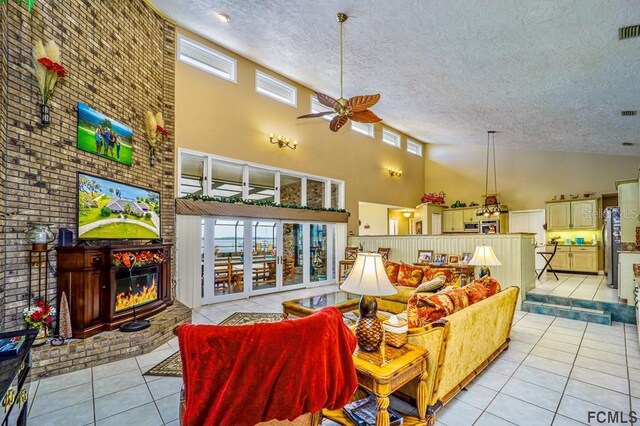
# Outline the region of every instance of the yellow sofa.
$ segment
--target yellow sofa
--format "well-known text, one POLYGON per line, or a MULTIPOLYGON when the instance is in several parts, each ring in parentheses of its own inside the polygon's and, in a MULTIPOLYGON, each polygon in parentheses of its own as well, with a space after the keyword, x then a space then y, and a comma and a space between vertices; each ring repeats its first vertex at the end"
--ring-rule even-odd
MULTIPOLYGON (((427 425, 434 425, 436 412, 449 401, 496 357, 508 348, 509 336, 519 291, 519 287, 509 287, 496 294, 432 323, 428 326, 409 329, 408 342, 425 348, 429 351, 426 400, 428 418, 427 425)), ((413 399, 417 396, 417 379, 402 387, 401 392, 413 399)), ((379 310, 383 306, 389 309, 397 308, 396 302, 379 300, 379 310)))

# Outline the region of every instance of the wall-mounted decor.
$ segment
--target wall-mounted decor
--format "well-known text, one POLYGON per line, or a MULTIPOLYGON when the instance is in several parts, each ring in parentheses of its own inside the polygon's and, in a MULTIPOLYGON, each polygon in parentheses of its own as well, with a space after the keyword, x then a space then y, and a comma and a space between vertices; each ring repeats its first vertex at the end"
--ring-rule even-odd
POLYGON ((168 137, 168 132, 164 128, 164 121, 161 111, 154 115, 151 111, 147 111, 145 118, 147 140, 150 147, 150 166, 154 166, 156 149, 159 147, 161 140, 160 136, 168 137))
POLYGON ((422 221, 416 221, 415 224, 415 228, 416 232, 415 233, 420 235, 421 234, 423 233, 422 225, 422 221))
MULTIPOLYGON (((32 10, 36 3, 36 0, 15 0, 15 2, 19 5, 20 5, 24 4, 27 9, 30 12, 32 10)), ((6 3, 7 0, 0 0, 0 3, 6 3)))
POLYGON ((130 166, 132 163, 132 155, 133 151, 132 146, 133 130, 82 103, 78 103, 77 148, 112 160, 130 166))
POLYGON ((140 239, 160 239, 160 196, 158 192, 119 182, 105 179, 78 172, 78 239, 90 240, 101 239, 127 239, 131 240, 140 239))
POLYGON ((66 70, 61 64, 61 56, 60 49, 54 41, 49 41, 45 46, 40 39, 34 45, 32 52, 32 66, 27 66, 27 68, 37 80, 41 98, 40 111, 40 121, 42 125, 46 125, 50 123, 50 117, 49 104, 54 91, 58 82, 67 76, 66 70))

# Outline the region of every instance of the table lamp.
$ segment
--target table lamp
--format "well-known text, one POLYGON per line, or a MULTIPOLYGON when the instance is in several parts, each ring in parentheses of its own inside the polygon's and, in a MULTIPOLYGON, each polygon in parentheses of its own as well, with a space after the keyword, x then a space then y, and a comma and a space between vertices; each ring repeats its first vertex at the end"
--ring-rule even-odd
POLYGON ((498 266, 503 265, 498 259, 493 251, 491 246, 486 245, 476 246, 473 256, 468 264, 474 266, 481 266, 479 278, 486 276, 490 276, 490 271, 488 266, 498 266))
POLYGON ((355 331, 359 348, 367 353, 377 351, 383 340, 383 327, 377 316, 377 302, 375 296, 395 295, 397 291, 387 276, 382 260, 382 256, 377 253, 358 253, 354 264, 348 276, 340 288, 344 291, 361 295, 359 306, 360 315, 357 321, 355 331))

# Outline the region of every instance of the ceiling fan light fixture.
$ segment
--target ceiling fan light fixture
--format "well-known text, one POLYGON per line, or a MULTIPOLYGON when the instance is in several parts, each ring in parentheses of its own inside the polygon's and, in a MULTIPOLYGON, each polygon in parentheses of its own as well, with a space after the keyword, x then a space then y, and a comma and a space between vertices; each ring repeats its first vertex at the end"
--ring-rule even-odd
POLYGON ((319 103, 331 110, 321 112, 308 114, 297 117, 297 119, 322 117, 328 115, 337 114, 332 119, 329 126, 331 131, 336 132, 346 124, 349 119, 356 122, 367 123, 375 123, 383 120, 376 115, 369 108, 375 105, 380 99, 380 94, 356 96, 348 99, 343 97, 344 80, 343 39, 343 25, 349 17, 344 13, 338 13, 337 17, 340 27, 340 97, 336 99, 316 91, 315 93, 319 103))

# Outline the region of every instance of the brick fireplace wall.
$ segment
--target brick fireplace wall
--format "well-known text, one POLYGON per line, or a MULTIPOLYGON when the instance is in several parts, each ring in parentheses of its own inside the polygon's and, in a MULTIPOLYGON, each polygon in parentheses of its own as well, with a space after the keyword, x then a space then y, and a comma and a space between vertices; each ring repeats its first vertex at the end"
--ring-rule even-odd
POLYGON ((6 159, 7 131, 7 76, 8 70, 7 65, 7 56, 4 54, 7 50, 6 30, 7 26, 7 7, 0 7, 0 52, 4 53, 0 55, 0 329, 1 331, 4 315, 4 307, 5 303, 4 296, 4 292, 5 250, 6 238, 4 218, 5 213, 4 198, 5 166, 6 159))
MULTIPOLYGON (((0 176, 5 185, 0 187, 0 202, 2 214, 0 256, 0 331, 24 328, 21 312, 27 305, 29 258, 26 231, 28 221, 49 221, 55 234, 60 227, 72 229, 76 236, 76 173, 80 171, 160 191, 162 199, 162 236, 169 241, 174 241, 174 135, 175 26, 162 19, 142 0, 69 0, 65 1, 38 1, 31 14, 13 1, 0 4, 0 44, 3 54, 0 60, 0 176), (133 129, 133 165, 129 167, 76 148, 77 102, 82 102, 133 129), (63 64, 70 75, 57 88, 51 103, 51 124, 44 127, 39 124, 38 106, 39 98, 36 81, 22 66, 30 63, 31 49, 36 39, 55 40, 61 48, 63 64), (147 110, 162 111, 170 137, 162 142, 154 167, 149 166, 149 151, 144 128, 144 115, 147 110)), ((50 271, 47 299, 52 300, 55 294, 55 275, 50 271)), ((50 266, 55 269, 55 253, 50 266)))

